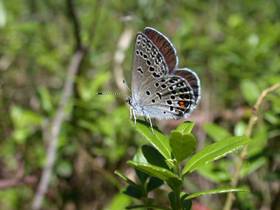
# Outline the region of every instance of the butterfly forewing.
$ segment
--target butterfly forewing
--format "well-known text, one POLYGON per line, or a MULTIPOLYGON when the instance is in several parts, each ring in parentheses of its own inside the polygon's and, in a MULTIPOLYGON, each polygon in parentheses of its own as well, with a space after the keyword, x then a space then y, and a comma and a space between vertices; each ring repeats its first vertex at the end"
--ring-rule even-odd
POLYGON ((172 44, 167 37, 162 34, 156 30, 152 28, 148 27, 147 26, 144 30, 144 34, 149 38, 158 49, 163 56, 164 59, 168 67, 169 73, 170 73, 175 69, 177 68, 178 60, 176 53, 176 51, 172 44))
POLYGON ((146 35, 142 33, 137 33, 134 55, 133 73, 132 80, 132 98, 136 98, 137 102, 141 104, 141 99, 147 91, 153 91, 152 85, 153 83, 166 75, 168 70, 166 69, 168 68, 159 51, 153 43, 149 39, 146 35))

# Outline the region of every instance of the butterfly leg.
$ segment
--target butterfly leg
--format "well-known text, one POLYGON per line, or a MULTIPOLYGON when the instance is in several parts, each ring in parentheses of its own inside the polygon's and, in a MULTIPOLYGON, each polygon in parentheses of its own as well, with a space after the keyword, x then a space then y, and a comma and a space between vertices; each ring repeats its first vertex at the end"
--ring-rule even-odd
POLYGON ((149 115, 147 115, 147 118, 149 121, 152 132, 154 134, 153 126, 152 123, 151 119, 149 115))
POLYGON ((134 124, 136 124, 136 116, 134 110, 132 108, 132 112, 134 120, 134 124))

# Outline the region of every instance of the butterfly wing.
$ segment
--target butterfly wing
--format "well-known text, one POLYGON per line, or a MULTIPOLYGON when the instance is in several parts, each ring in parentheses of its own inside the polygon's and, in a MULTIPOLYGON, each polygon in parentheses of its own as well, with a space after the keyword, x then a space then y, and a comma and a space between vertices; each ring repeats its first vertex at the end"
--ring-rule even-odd
POLYGON ((164 35, 152 28, 145 28, 144 33, 139 33, 137 34, 134 58, 134 65, 132 81, 132 98, 136 114, 149 116, 150 117, 160 119, 177 119, 188 116, 196 106, 199 99, 200 93, 199 80, 195 73, 188 69, 182 69, 176 70, 178 61, 175 49, 172 44, 164 35))
POLYGON ((178 69, 173 73, 176 75, 180 76, 180 77, 185 79, 188 83, 193 91, 193 99, 194 103, 192 104, 191 111, 196 108, 196 107, 200 100, 201 95, 200 91, 201 91, 200 83, 200 79, 199 78, 195 72, 187 68, 181 68, 183 69, 178 69))
POLYGON ((146 96, 143 101, 143 108, 147 113, 151 117, 161 119, 178 119, 189 116, 189 115, 193 110, 196 106, 198 101, 195 97, 194 91, 190 85, 187 80, 180 76, 176 75, 167 75, 166 77, 159 80, 155 83, 154 92, 150 96, 146 96))
POLYGON ((142 100, 145 95, 148 91, 152 91, 153 83, 167 74, 168 68, 162 56, 156 46, 149 39, 144 33, 138 33, 136 37, 136 41, 134 53, 133 71, 132 76, 132 98, 137 104, 141 105, 142 100))
POLYGON ((178 59, 175 48, 169 39, 164 35, 158 31, 150 27, 146 27, 144 30, 144 34, 149 38, 157 48, 163 57, 164 60, 168 67, 169 73, 170 73, 177 68, 178 63, 178 59))

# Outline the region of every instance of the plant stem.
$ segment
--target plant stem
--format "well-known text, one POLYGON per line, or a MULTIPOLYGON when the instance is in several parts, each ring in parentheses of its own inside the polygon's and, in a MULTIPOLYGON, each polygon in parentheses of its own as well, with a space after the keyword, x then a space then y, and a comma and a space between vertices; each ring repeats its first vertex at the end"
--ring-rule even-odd
MULTIPOLYGON (((258 113, 261 106, 266 96, 280 88, 280 83, 276 83, 262 92, 253 108, 252 116, 250 117, 248 125, 246 131, 245 129, 245 134, 247 137, 251 137, 253 129, 257 122, 258 118, 258 113)), ((231 180, 231 185, 232 187, 236 187, 240 177, 240 173, 244 160, 246 159, 248 146, 245 146, 241 152, 239 156, 239 160, 236 162, 235 167, 234 173, 231 180)), ((231 192, 227 194, 226 202, 225 203, 224 210, 231 210, 232 204, 233 204, 234 196, 232 192, 231 192)))

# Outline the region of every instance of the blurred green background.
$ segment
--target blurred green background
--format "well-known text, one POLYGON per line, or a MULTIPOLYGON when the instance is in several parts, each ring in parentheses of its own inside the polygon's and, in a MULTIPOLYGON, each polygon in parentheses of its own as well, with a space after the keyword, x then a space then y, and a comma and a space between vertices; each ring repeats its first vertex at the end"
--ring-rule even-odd
MULTIPOLYGON (((182 1, 144 0, 112 0, 46 0, 42 1, 30 0, 0 0, 0 175, 0 209, 6 210, 19 209, 30 209, 46 162, 47 149, 50 144, 50 126, 60 111, 65 114, 59 131, 56 157, 48 190, 44 198, 43 209, 58 209, 73 210, 104 209, 113 210, 122 209, 133 201, 120 193, 123 183, 113 174, 114 170, 122 170, 129 176, 134 177, 133 171, 126 165, 126 161, 134 155, 138 147, 146 141, 136 133, 133 123, 129 120, 129 110, 125 102, 126 89, 121 80, 125 78, 130 85, 135 34, 146 26, 154 27, 169 37, 177 49, 180 67, 186 66, 196 71, 202 82, 202 99, 198 108, 189 119, 196 123, 195 134, 199 140, 199 149, 208 143, 227 135, 243 135, 253 106, 263 89, 280 82, 280 0, 248 0, 226 1, 213 0, 209 1, 197 0, 182 1), (73 62, 77 61, 77 55, 81 58, 76 67, 72 94, 62 110, 58 110, 63 92, 63 86, 73 62), (100 91, 113 94, 95 95, 100 91)), ((249 187, 252 192, 237 194, 234 209, 249 210, 257 209, 272 210, 279 208, 280 185, 279 180, 280 168, 279 145, 280 133, 280 91, 268 96, 260 114, 260 118, 254 132, 247 160, 241 172, 242 179, 241 184, 249 187)), ((233 164, 237 158, 233 155, 202 168, 184 183, 187 190, 193 191, 200 189, 205 190, 217 185, 228 184, 233 170, 233 164)), ((193 209, 222 209, 225 199, 225 195, 198 198, 193 209)), ((155 123, 166 133, 180 122, 165 121, 155 123)))

